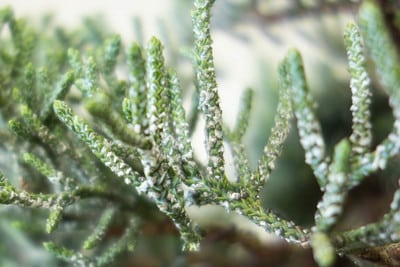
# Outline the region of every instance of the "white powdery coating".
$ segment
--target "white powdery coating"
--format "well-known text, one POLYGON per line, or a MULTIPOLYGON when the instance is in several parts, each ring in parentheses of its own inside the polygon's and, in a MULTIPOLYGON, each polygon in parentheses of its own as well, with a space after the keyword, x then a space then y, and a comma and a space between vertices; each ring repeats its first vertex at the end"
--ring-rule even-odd
POLYGON ((15 198, 16 196, 17 198, 17 195, 15 191, 10 191, 9 194, 9 200, 13 201, 15 198))
POLYGON ((335 219, 333 217, 337 216, 338 215, 342 212, 342 207, 339 205, 331 205, 326 207, 322 210, 321 211, 321 216, 325 218, 324 219, 330 222, 330 223, 334 223, 335 219))
POLYGON ((326 230, 326 228, 329 228, 335 224, 339 215, 343 212, 343 205, 345 198, 345 191, 344 187, 346 183, 346 175, 340 172, 336 173, 330 168, 330 173, 328 179, 329 182, 325 189, 326 189, 321 201, 317 204, 318 211, 316 215, 316 224, 323 228, 322 230, 326 230))
POLYGON ((350 84, 352 95, 352 105, 350 109, 352 111, 353 123, 353 131, 350 137, 350 141, 352 142, 352 146, 353 152, 360 155, 368 151, 372 140, 372 138, 369 107, 371 102, 371 93, 369 89, 370 85, 370 79, 365 67, 366 63, 361 42, 361 38, 355 25, 352 25, 346 29, 345 39, 347 46, 347 52, 349 63, 349 70, 352 77, 351 78, 350 84))
POLYGON ((264 229, 266 232, 273 233, 291 243, 300 244, 304 242, 307 237, 306 237, 309 233, 309 229, 299 227, 294 223, 290 221, 286 221, 273 213, 267 211, 268 215, 259 213, 255 214, 250 212, 250 213, 246 212, 244 215, 250 218, 252 222, 264 229))
POLYGON ((148 55, 146 64, 147 68, 147 86, 148 90, 147 95, 147 118, 149 122, 149 132, 155 145, 160 146, 163 138, 163 132, 167 130, 169 126, 167 123, 168 119, 168 105, 169 99, 166 87, 167 82, 166 79, 164 65, 164 60, 162 52, 162 46, 159 40, 153 38, 150 42, 148 48, 148 55))
POLYGON ((392 211, 398 211, 400 206, 400 191, 398 188, 395 193, 393 199, 392 203, 391 203, 390 207, 392 211))
POLYGON ((224 201, 220 203, 223 208, 224 206, 225 210, 230 211, 231 209, 230 210, 230 205, 228 201, 224 201))
POLYGON ((283 234, 283 230, 281 229, 277 229, 274 231, 275 235, 280 236, 283 234))
POLYGON ((394 242, 399 242, 400 238, 400 237, 399 233, 393 233, 390 235, 390 239, 394 242))
POLYGON ((389 142, 378 145, 374 153, 373 158, 372 166, 371 166, 373 170, 384 169, 390 157, 395 154, 398 153, 400 146, 400 139, 398 135, 396 134, 391 133, 388 137, 389 142))
POLYGON ((108 152, 105 159, 104 164, 111 169, 112 173, 113 171, 117 176, 121 177, 129 175, 133 175, 133 172, 130 167, 126 164, 113 153, 112 152, 108 152))
POLYGON ((260 191, 264 185, 270 174, 275 168, 275 164, 276 160, 280 155, 282 151, 283 144, 289 132, 290 126, 290 121, 292 117, 292 112, 290 103, 289 94, 287 90, 282 88, 280 92, 278 105, 276 114, 274 120, 274 124, 267 144, 263 149, 264 154, 259 162, 258 175, 254 175, 258 178, 255 185, 259 188, 255 190, 260 191))
MULTIPOLYGON (((160 193, 153 191, 149 191, 147 194, 148 197, 157 203, 161 202, 160 201, 160 193)), ((160 207, 159 204, 158 206, 160 207)))
POLYGON ((141 125, 139 124, 134 124, 133 127, 133 131, 138 134, 139 133, 141 132, 141 125))
POLYGON ((193 156, 193 152, 190 138, 189 125, 187 121, 186 122, 186 117, 184 108, 182 104, 181 91, 176 73, 172 73, 170 76, 171 89, 170 96, 171 94, 173 121, 173 130, 176 137, 176 141, 175 144, 176 148, 181 154, 182 159, 185 160, 191 159, 193 156))
POLYGON ((200 186, 196 184, 191 186, 189 186, 182 182, 177 189, 182 191, 185 202, 186 207, 189 207, 196 204, 193 199, 193 196, 196 192, 195 188, 201 187, 200 186))
POLYGON ((400 213, 398 212, 396 212, 393 217, 394 222, 398 224, 399 222, 400 224, 400 213))
POLYGON ((57 171, 52 174, 54 174, 53 176, 49 176, 48 179, 51 183, 60 183, 60 182, 63 178, 63 173, 61 171, 57 171))
POLYGON ((213 60, 212 41, 210 35, 210 9, 214 1, 198 0, 194 2, 195 7, 192 18, 193 18, 194 48, 196 66, 195 70, 200 92, 199 99, 199 108, 205 116, 205 122, 206 136, 205 140, 206 150, 209 157, 208 162, 208 174, 215 179, 221 179, 224 174, 223 146, 222 133, 222 114, 220 106, 213 60))
POLYGON ((194 2, 194 6, 199 9, 201 9, 206 8, 207 4, 211 1, 205 0, 198 0, 194 2))
POLYGON ((323 139, 321 127, 315 114, 314 113, 314 102, 308 91, 302 60, 298 51, 294 50, 290 50, 286 59, 286 68, 288 72, 284 74, 288 77, 284 78, 287 80, 294 111, 297 123, 298 132, 300 137, 300 141, 305 151, 305 158, 306 162, 312 169, 322 190, 327 181, 327 175, 328 171, 326 163, 329 162, 329 158, 325 156, 325 143, 323 139))
POLYGON ((241 198, 241 197, 240 193, 235 192, 231 192, 228 194, 228 198, 231 200, 237 200, 241 198))
POLYGON ((235 211, 238 215, 243 215, 243 211, 239 208, 236 208, 235 211))
POLYGON ((344 184, 346 180, 346 175, 342 173, 338 173, 334 174, 330 174, 328 179, 330 183, 331 184, 338 188, 339 188, 344 185, 344 184))
POLYGON ((325 148, 324 143, 321 132, 320 126, 315 117, 312 111, 308 108, 304 108, 304 109, 295 113, 297 120, 298 129, 301 143, 305 152, 305 159, 306 163, 310 165, 313 170, 315 175, 320 179, 325 179, 327 174, 328 166, 325 157, 325 148))

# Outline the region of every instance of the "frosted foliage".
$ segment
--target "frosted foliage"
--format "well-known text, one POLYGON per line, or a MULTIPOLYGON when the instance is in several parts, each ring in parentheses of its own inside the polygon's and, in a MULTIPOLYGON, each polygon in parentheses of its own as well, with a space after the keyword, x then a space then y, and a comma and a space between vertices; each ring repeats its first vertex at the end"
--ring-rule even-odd
POLYGON ((350 137, 350 141, 352 142, 352 149, 355 154, 358 155, 362 154, 368 151, 372 140, 372 138, 369 107, 371 102, 370 79, 366 69, 366 64, 365 57, 363 53, 363 48, 360 35, 357 28, 354 24, 350 24, 346 27, 345 36, 344 34, 349 64, 349 70, 351 77, 350 85, 352 96, 352 103, 351 107, 353 126, 352 124, 353 131, 350 137))
POLYGON ((213 179, 222 179, 224 176, 224 162, 223 157, 224 153, 222 135, 222 112, 220 106, 216 80, 215 69, 213 60, 212 41, 210 34, 210 10, 214 1, 201 0, 194 1, 195 8, 192 14, 194 41, 194 52, 195 64, 194 69, 200 92, 199 108, 205 117, 205 127, 206 133, 205 144, 207 153, 209 157, 207 170, 209 175, 213 179))
POLYGON ((323 189, 327 182, 327 165, 329 161, 325 154, 325 144, 322 135, 322 130, 314 112, 314 107, 315 105, 311 96, 308 91, 301 57, 298 51, 291 49, 288 54, 285 61, 284 69, 288 76, 286 79, 287 86, 289 87, 291 99, 293 104, 294 113, 296 118, 297 126, 301 144, 305 152, 305 162, 310 165, 318 182, 323 189))

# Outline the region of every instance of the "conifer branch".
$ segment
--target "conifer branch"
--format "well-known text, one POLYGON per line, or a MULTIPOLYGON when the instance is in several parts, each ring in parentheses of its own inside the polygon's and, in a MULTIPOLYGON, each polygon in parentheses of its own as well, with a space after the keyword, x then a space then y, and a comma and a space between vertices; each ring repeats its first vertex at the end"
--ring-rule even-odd
MULTIPOLYGON (((24 127, 28 128, 29 135, 33 138, 38 138, 42 144, 48 147, 52 147, 52 151, 53 151, 58 155, 64 153, 68 145, 61 141, 53 134, 47 126, 43 124, 42 120, 26 105, 22 104, 20 107, 20 112, 24 123, 24 127)), ((10 123, 13 124, 13 122, 10 123)))
POLYGON ((238 186, 243 187, 251 180, 253 174, 252 173, 248 159, 246 154, 245 147, 242 142, 237 141, 235 140, 231 140, 233 141, 229 141, 229 146, 232 151, 235 169, 237 173, 238 179, 238 186))
POLYGON ((11 131, 17 136, 18 136, 23 139, 32 139, 33 134, 32 133, 30 129, 24 124, 20 121, 13 119, 8 122, 8 125, 11 131))
POLYGON ((136 133, 144 133, 144 130, 148 127, 148 123, 146 119, 142 119, 146 117, 146 103, 147 105, 146 96, 147 90, 145 78, 146 74, 145 67, 145 61, 142 54, 142 50, 139 45, 134 43, 131 47, 129 51, 128 63, 129 63, 131 71, 130 79, 131 85, 128 91, 128 98, 124 102, 124 111, 126 115, 128 122, 132 123, 134 129, 136 133))
POLYGON ((233 159, 238 178, 237 186, 244 186, 248 183, 251 178, 253 174, 246 154, 245 147, 242 140, 247 130, 249 122, 252 105, 254 91, 248 88, 243 94, 241 104, 238 113, 235 127, 232 132, 226 125, 224 131, 224 136, 229 145, 229 147, 233 155, 233 159))
POLYGON ((68 49, 68 56, 69 62, 73 69, 76 79, 74 84, 80 89, 85 96, 90 96, 94 94, 98 89, 97 85, 98 77, 98 68, 97 64, 92 56, 89 56, 85 63, 81 58, 80 52, 74 49, 68 49))
POLYGON ((259 199, 253 194, 244 197, 234 198, 229 199, 232 203, 228 204, 230 208, 238 213, 247 217, 254 223, 264 229, 267 233, 272 233, 284 239, 288 242, 304 246, 308 246, 310 230, 297 225, 294 222, 286 220, 278 215, 272 211, 266 211, 262 206, 259 199))
POLYGON ((86 105, 86 107, 91 114, 95 117, 104 122, 104 123, 118 139, 130 145, 138 147, 138 148, 147 149, 151 147, 150 141, 136 134, 131 128, 127 127, 128 126, 124 120, 119 113, 114 110, 111 105, 111 101, 106 95, 101 95, 90 101, 86 105))
POLYGON ((386 166, 387 160, 400 152, 400 94, 398 88, 400 88, 400 59, 389 33, 387 29, 379 7, 371 2, 366 2, 361 7, 359 21, 361 31, 364 36, 365 44, 376 67, 377 73, 381 83, 389 96, 389 103, 392 108, 395 121, 393 130, 389 135, 376 150, 374 156, 374 165, 382 169, 386 166))
POLYGON ((350 141, 352 144, 352 149, 355 157, 364 154, 369 151, 372 140, 372 138, 369 106, 371 105, 370 79, 366 69, 366 61, 360 35, 357 28, 354 24, 350 24, 345 28, 344 38, 349 64, 349 72, 351 76, 350 86, 352 93, 352 105, 350 109, 352 112, 352 121, 353 131, 350 137, 350 141))
POLYGON ((138 230, 138 222, 135 220, 131 220, 129 224, 123 235, 116 243, 112 245, 99 257, 95 260, 96 266, 108 266, 113 263, 118 256, 125 252, 134 250, 136 243, 136 237, 138 230))
POLYGON ((61 206, 66 207, 81 199, 88 198, 103 198, 113 200, 119 199, 118 200, 122 206, 131 206, 135 203, 129 204, 106 189, 102 184, 94 187, 78 186, 71 191, 65 191, 59 194, 45 194, 41 193, 37 194, 19 190, 15 187, 6 179, 2 173, 0 173, 0 203, 8 205, 12 204, 24 207, 39 208, 54 209, 61 206))
POLYGON ((347 192, 348 174, 350 170, 351 144, 346 138, 336 145, 332 162, 329 167, 329 173, 327 178, 328 182, 325 189, 322 199, 317 206, 317 211, 315 220, 317 231, 325 232, 329 232, 336 223, 342 212, 345 199, 347 192))
POLYGON ((86 257, 81 254, 83 253, 78 253, 72 250, 62 246, 55 244, 57 243, 51 242, 44 242, 43 245, 45 249, 52 253, 57 257, 66 261, 70 262, 76 266, 93 266, 93 265, 90 260, 86 257))
POLYGON ((222 116, 222 112, 220 106, 216 80, 215 68, 213 60, 212 41, 210 34, 210 26, 211 8, 216 0, 194 0, 194 9, 192 12, 192 17, 194 40, 194 69, 199 89, 199 108, 205 117, 206 141, 206 149, 208 156, 208 173, 209 179, 218 181, 225 178, 224 169, 222 116))
POLYGON ((183 107, 182 99, 181 94, 181 90, 176 72, 170 70, 168 74, 168 80, 170 89, 171 109, 172 125, 174 132, 176 142, 177 150, 181 154, 182 160, 189 161, 193 160, 193 149, 191 143, 189 131, 189 126, 187 122, 185 111, 183 107))
POLYGON ((29 153, 25 153, 23 156, 24 161, 40 172, 42 174, 47 177, 49 181, 55 185, 57 187, 61 182, 65 182, 65 177, 64 177, 62 172, 58 172, 55 170, 48 164, 44 162, 39 158, 33 154, 29 153))
POLYGON ((289 97, 288 84, 286 80, 287 74, 282 64, 279 69, 280 73, 280 87, 277 111, 268 141, 264 148, 264 152, 258 164, 258 168, 257 172, 254 176, 255 181, 252 184, 252 189, 259 193, 269 177, 271 171, 275 169, 275 162, 282 152, 283 144, 287 137, 290 129, 290 121, 292 117, 291 109, 291 105, 289 97))
POLYGON ((359 16, 359 26, 367 49, 371 58, 376 66, 376 70, 380 81, 384 88, 391 97, 391 107, 396 110, 400 101, 400 92, 396 89, 400 86, 399 56, 394 45, 389 32, 385 26, 385 22, 379 6, 372 1, 367 1, 360 7, 359 16))
POLYGON ((115 36, 106 40, 104 46, 104 50, 102 54, 104 55, 104 59, 103 66, 104 75, 108 76, 109 75, 113 72, 116 66, 117 62, 117 58, 120 52, 121 46, 121 40, 120 36, 116 35, 115 36))
POLYGON ((165 157, 170 157, 173 153, 173 148, 171 130, 169 122, 169 95, 167 75, 164 65, 164 59, 162 53, 162 46, 159 40, 154 37, 150 40, 147 48, 147 52, 146 68, 147 72, 148 104, 147 116, 149 123, 149 132, 154 146, 162 151, 165 157))
POLYGON ((305 161, 312 169, 322 190, 328 184, 327 178, 329 159, 325 154, 325 144, 322 133, 321 127, 315 114, 315 104, 308 90, 302 60, 300 54, 297 50, 292 49, 288 53, 283 67, 286 74, 287 79, 286 83, 290 91, 293 108, 296 119, 301 144, 305 152, 305 161))
POLYGON ((84 241, 83 245, 83 249, 91 249, 95 247, 103 240, 106 233, 107 228, 109 227, 113 220, 116 213, 116 209, 114 208, 107 208, 102 214, 98 224, 95 228, 90 236, 84 241))
POLYGON ((109 148, 104 137, 95 133, 88 124, 78 117, 72 115, 72 110, 63 102, 58 100, 54 102, 54 109, 55 113, 61 121, 84 141, 95 155, 119 177, 123 177, 125 184, 132 184, 137 187, 143 182, 143 179, 133 170, 109 148))
MULTIPOLYGON (((315 103, 309 91, 300 52, 291 49, 279 68, 279 100, 273 127, 256 170, 251 169, 243 140, 249 123, 253 92, 245 91, 235 127, 231 130, 224 126, 217 87, 210 29, 211 8, 216 0, 195 0, 192 14, 194 45, 191 55, 195 74, 193 100, 196 110, 186 117, 182 92, 177 73, 166 65, 161 42, 153 36, 145 50, 135 42, 125 56, 122 51, 123 44, 118 34, 109 38, 93 20, 86 20, 85 36, 81 32, 70 34, 60 29, 54 41, 44 40, 41 35, 22 20, 16 20, 10 9, 0 10, 0 28, 8 25, 11 36, 0 49, 0 62, 6 66, 0 70, 0 124, 5 117, 10 129, 21 138, 12 140, 14 157, 23 159, 23 164, 18 163, 22 176, 32 175, 32 179, 43 176, 51 182, 49 187, 30 190, 29 185, 15 186, 16 177, 7 180, 0 171, 0 204, 49 210, 49 214, 44 229, 56 237, 58 226, 71 217, 79 223, 88 219, 79 217, 89 209, 98 220, 88 225, 93 229, 77 248, 66 244, 44 243, 45 248, 57 256, 77 266, 106 266, 115 264, 123 253, 132 253, 144 218, 166 216, 173 222, 180 236, 183 250, 198 250, 202 235, 187 209, 192 205, 218 204, 228 212, 235 212, 246 217, 269 233, 273 233, 289 242, 313 249, 314 258, 319 266, 332 266, 337 254, 349 255, 370 247, 400 242, 400 188, 396 191, 389 210, 380 221, 345 231, 337 231, 335 226, 339 225, 347 194, 372 172, 386 169, 389 161, 400 153, 400 61, 378 5, 370 0, 362 4, 359 18, 360 35, 356 26, 351 24, 346 28, 344 36, 351 78, 350 85, 352 97, 352 133, 337 144, 330 159, 326 152, 326 145, 316 113, 315 103), (260 194, 262 188, 274 169, 288 135, 293 114, 296 120, 299 138, 305 154, 305 160, 312 170, 323 193, 315 214, 315 225, 303 227, 263 207, 260 194), (393 130, 375 149, 371 149, 370 78, 366 70, 367 57, 371 57, 376 69, 378 79, 388 95, 395 119, 393 130), (203 164, 194 156, 191 137, 199 112, 205 117, 207 164, 203 164), (225 175, 223 141, 230 147, 238 177, 237 181, 231 183, 225 175), (125 80, 115 74, 121 60, 127 59, 129 79, 125 80), (117 239, 107 235, 118 218, 125 223, 117 239), (40 58, 35 56, 35 49, 46 49, 55 44, 63 51, 58 55, 52 50, 40 58), (85 104, 85 120, 74 114, 70 106, 85 104), (91 203, 82 203, 82 199, 93 199, 91 203), (73 84, 82 92, 76 95, 73 84), (105 210, 98 206, 106 204, 105 210), (65 130, 65 126, 75 134, 65 130)), ((1 137, 8 142, 11 137, 0 128, 1 137)))
MULTIPOLYGON (((161 169, 159 173, 152 173, 152 169, 146 172, 146 160, 141 161, 145 167, 146 178, 141 176, 129 166, 112 151, 107 144, 105 139, 93 131, 88 124, 78 117, 72 115, 72 110, 61 101, 54 101, 54 110, 59 119, 63 122, 88 145, 91 150, 103 163, 106 166, 119 177, 123 179, 126 184, 134 186, 138 193, 147 196, 156 203, 160 210, 170 216, 178 228, 182 233, 182 237, 188 250, 196 247, 199 239, 198 234, 191 229, 190 220, 184 213, 185 201, 183 196, 185 188, 177 181, 169 181, 167 174, 165 169, 161 169), (165 198, 160 198, 161 194, 167 187, 172 193, 163 196, 165 198)), ((152 165, 154 162, 150 162, 152 165)))
POLYGON ((379 169, 384 169, 388 161, 400 151, 400 95, 397 88, 400 88, 400 71, 399 58, 388 31, 385 26, 383 18, 378 6, 372 2, 367 1, 360 8, 359 25, 368 53, 375 65, 379 80, 383 87, 389 96, 389 104, 392 108, 395 121, 393 129, 386 139, 381 142, 372 153, 368 153, 361 159, 357 170, 351 180, 357 180, 379 169))
POLYGON ((312 234, 311 240, 311 244, 313 251, 313 255, 315 260, 318 264, 321 267, 327 267, 331 266, 335 263, 336 255, 335 253, 335 249, 331 242, 329 236, 325 233, 321 232, 317 232, 312 234))
POLYGON ((61 78, 59 83, 54 91, 50 91, 50 94, 46 103, 42 111, 41 116, 43 118, 47 118, 49 114, 52 110, 52 105, 55 100, 60 100, 64 99, 73 84, 75 80, 75 77, 73 71, 67 71, 61 78))
POLYGON ((51 233, 57 228, 60 223, 62 219, 63 211, 64 206, 57 206, 52 209, 46 222, 46 231, 47 233, 51 233))
POLYGON ((254 98, 254 92, 253 90, 248 88, 244 92, 242 96, 242 99, 241 104, 239 108, 237 119, 235 127, 233 131, 236 140, 242 140, 242 139, 245 134, 247 130, 250 119, 250 115, 252 107, 252 103, 254 98))
POLYGON ((384 215, 380 221, 362 226, 356 229, 338 233, 335 233, 333 237, 334 242, 339 251, 347 253, 370 247, 379 246, 387 244, 399 242, 400 240, 400 213, 399 209, 400 191, 399 189, 395 192, 393 200, 390 206, 390 211, 384 215))

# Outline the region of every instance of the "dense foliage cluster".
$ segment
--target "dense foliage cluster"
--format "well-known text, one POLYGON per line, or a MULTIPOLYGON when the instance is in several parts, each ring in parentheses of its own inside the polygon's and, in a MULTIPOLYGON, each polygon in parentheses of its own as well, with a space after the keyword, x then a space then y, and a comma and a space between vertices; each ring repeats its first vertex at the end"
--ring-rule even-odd
MULTIPOLYGON (((108 36, 91 20, 86 21, 86 30, 71 33, 58 27, 53 34, 35 31, 25 20, 15 18, 10 8, 0 10, 0 28, 8 33, 2 33, 0 51, 0 131, 2 159, 0 178, 0 217, 19 221, 16 227, 60 258, 77 266, 105 266, 118 263, 118 257, 133 252, 145 220, 170 219, 180 234, 182 250, 198 250, 203 233, 187 212, 190 207, 216 204, 246 217, 266 231, 305 248, 312 247, 315 260, 321 266, 333 266, 336 255, 350 255, 369 248, 392 244, 400 241, 400 190, 396 190, 389 210, 380 221, 345 231, 336 231, 335 226, 340 220, 348 193, 372 173, 385 169, 389 160, 400 154, 400 60, 378 5, 368 0, 361 5, 357 25, 349 24, 344 35, 350 73, 352 132, 335 146, 333 154, 329 154, 316 113, 315 103, 309 91, 300 54, 296 49, 290 50, 279 67, 279 102, 270 136, 255 170, 249 164, 243 140, 248 125, 253 93, 250 89, 245 92, 235 128, 231 129, 223 123, 214 64, 210 23, 213 0, 195 0, 192 13, 193 49, 190 53, 194 74, 194 94, 190 116, 186 116, 182 98, 182 90, 176 71, 165 64, 162 43, 155 36, 144 46, 133 43, 125 54, 119 36, 108 36), (296 121, 299 139, 304 150, 306 163, 310 166, 323 194, 315 212, 315 224, 311 227, 303 227, 262 206, 260 192, 275 166, 289 132, 292 118, 296 121), (372 148, 371 99, 371 78, 367 71, 367 56, 373 62, 378 80, 387 93, 394 118, 393 129, 383 141, 372 148), (208 162, 204 165, 194 156, 191 135, 199 117, 204 118, 205 145, 208 162), (232 152, 237 176, 235 183, 225 176, 224 141, 232 152), (47 213, 46 234, 29 220, 41 220, 47 213), (25 207, 17 213, 15 206, 25 207)), ((2 243, 0 251, 7 251, 2 243)), ((49 258, 47 264, 56 264, 49 258)))

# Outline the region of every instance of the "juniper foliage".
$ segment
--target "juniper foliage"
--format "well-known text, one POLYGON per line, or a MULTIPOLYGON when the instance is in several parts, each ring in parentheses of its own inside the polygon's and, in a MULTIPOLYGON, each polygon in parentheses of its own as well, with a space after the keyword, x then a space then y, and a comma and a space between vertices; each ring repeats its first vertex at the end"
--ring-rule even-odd
MULTIPOLYGON (((126 54, 119 36, 106 36, 88 20, 86 32, 67 33, 60 28, 53 39, 33 29, 26 21, 15 18, 10 8, 0 10, 0 28, 8 27, 11 38, 1 38, 0 59, 2 67, 0 71, 1 137, 5 148, 18 164, 18 178, 5 168, 0 175, 0 204, 24 207, 24 213, 47 210, 47 220, 43 229, 29 229, 29 222, 22 220, 18 227, 41 240, 45 249, 76 266, 105 266, 117 262, 119 256, 134 251, 144 219, 165 216, 171 219, 179 233, 183 250, 197 250, 203 233, 186 211, 192 206, 215 204, 249 218, 253 223, 291 243, 304 247, 312 247, 315 259, 320 266, 332 266, 337 255, 351 255, 365 249, 400 242, 399 188, 395 193, 389 210, 380 221, 346 231, 335 230, 343 212, 344 204, 349 191, 360 184, 369 174, 386 168, 388 161, 400 153, 400 95, 400 60, 379 8, 374 2, 367 1, 361 5, 357 24, 348 24, 344 37, 349 64, 351 95, 352 133, 336 145, 333 154, 329 155, 316 112, 316 104, 309 90, 300 53, 292 48, 279 66, 279 102, 270 136, 255 170, 251 168, 246 155, 243 138, 247 130, 253 95, 252 89, 245 91, 235 127, 231 129, 223 124, 214 63, 210 22, 214 0, 194 0, 192 13, 193 47, 190 56, 193 62, 195 91, 191 110, 198 110, 198 115, 186 116, 183 104, 182 89, 176 72, 165 63, 162 43, 154 36, 144 47, 137 43, 132 44, 126 54), (270 176, 283 149, 294 117, 296 122, 299 138, 305 154, 305 161, 311 168, 323 194, 316 211, 314 227, 303 227, 263 208, 260 198, 260 191, 270 176), (393 130, 379 145, 372 147, 371 100, 371 79, 367 69, 367 56, 373 63, 380 83, 387 93, 394 118, 393 130), (204 117, 207 159, 206 165, 202 165, 193 153, 191 134, 198 116, 204 117), (232 152, 238 179, 233 183, 225 176, 224 141, 232 152), (63 236, 68 220, 76 221, 70 232, 86 229, 85 239, 77 240, 63 236), (109 237, 110 230, 117 223, 123 232, 115 239, 109 237), (116 74, 120 66, 127 78, 116 74), (92 36, 84 38, 89 31, 92 36)), ((8 209, 1 209, 2 217, 8 209)))

